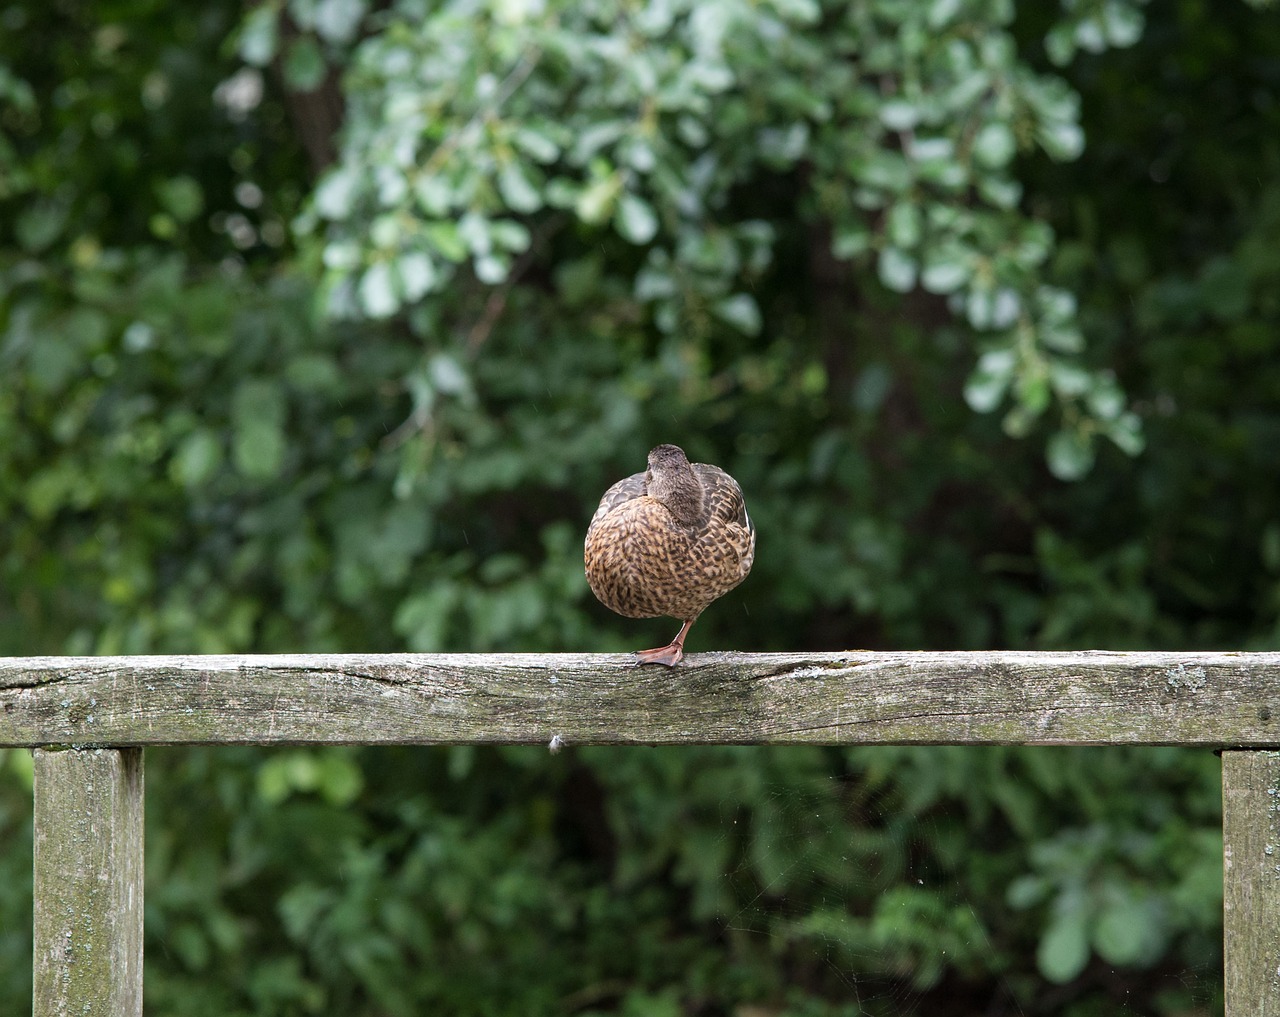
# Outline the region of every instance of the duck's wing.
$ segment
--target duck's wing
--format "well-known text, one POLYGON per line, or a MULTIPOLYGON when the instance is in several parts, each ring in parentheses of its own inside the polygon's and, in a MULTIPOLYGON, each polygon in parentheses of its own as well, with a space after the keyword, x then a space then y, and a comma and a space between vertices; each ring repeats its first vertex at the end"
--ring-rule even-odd
POLYGON ((595 513, 592 518, 589 528, 594 526, 616 507, 624 503, 643 496, 645 492, 645 473, 640 472, 623 479, 611 486, 604 494, 595 513))
POLYGON ((742 581, 750 571, 754 560, 756 537, 753 524, 748 515, 741 488, 731 476, 717 467, 706 464, 692 464, 702 486, 707 522, 698 544, 711 561, 718 563, 718 580, 711 584, 712 592, 707 602, 722 595, 742 581))
POLYGON ((696 463, 691 465, 702 485, 704 513, 711 527, 737 524, 745 534, 754 535, 754 527, 748 515, 742 490, 732 476, 714 465, 696 463))

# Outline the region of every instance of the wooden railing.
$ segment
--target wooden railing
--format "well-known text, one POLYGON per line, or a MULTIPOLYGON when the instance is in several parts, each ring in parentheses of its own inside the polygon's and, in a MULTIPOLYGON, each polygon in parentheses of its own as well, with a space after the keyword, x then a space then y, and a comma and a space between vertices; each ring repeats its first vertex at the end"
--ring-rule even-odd
POLYGON ((1173 653, 851 652, 811 654, 691 654, 679 668, 639 667, 624 656, 506 654, 0 658, 0 745, 35 749, 34 1016, 134 1017, 142 1013, 143 831, 143 746, 166 744, 781 744, 866 744, 1181 745, 1223 750, 1225 988, 1227 1017, 1280 1017, 1280 703, 1280 653, 1173 653))

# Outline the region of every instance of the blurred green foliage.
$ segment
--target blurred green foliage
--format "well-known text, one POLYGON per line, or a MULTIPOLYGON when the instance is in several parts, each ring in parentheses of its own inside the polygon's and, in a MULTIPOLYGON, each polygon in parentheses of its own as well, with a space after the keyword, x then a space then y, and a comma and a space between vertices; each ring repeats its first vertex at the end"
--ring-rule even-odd
MULTIPOLYGON (((995 2, 455 4, 302 0, 174 11, 151 0, 8 5, 0 16, 0 653, 631 649, 669 633, 612 617, 589 598, 579 544, 596 497, 661 440, 732 469, 762 536, 753 578, 699 621, 691 648, 1276 647, 1280 625, 1280 24, 1246 6, 1078 0, 1055 8, 995 2)), ((678 1013, 1190 1015, 1220 1011, 1220 855, 1218 763, 1207 753, 1114 749, 569 749, 554 757, 539 749, 150 749, 146 996, 155 1014, 678 1013)), ((0 1012, 24 1009, 30 983, 30 758, 0 752, 0 1012)))

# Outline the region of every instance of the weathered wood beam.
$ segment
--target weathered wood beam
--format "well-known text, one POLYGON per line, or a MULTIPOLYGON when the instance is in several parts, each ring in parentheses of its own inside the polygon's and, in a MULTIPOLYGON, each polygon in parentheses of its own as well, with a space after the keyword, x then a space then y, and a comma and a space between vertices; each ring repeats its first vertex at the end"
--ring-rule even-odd
POLYGON ((143 883, 143 776, 141 748, 50 751, 36 750, 34 765, 34 974, 33 1017, 142 1017, 143 883))
POLYGON ((1081 744, 1123 743, 1280 747, 1280 653, 949 652, 799 654, 693 653, 677 668, 635 665, 629 655, 412 654, 53 658, 0 658, 0 745, 131 745, 193 743, 282 743, 449 744, 550 742, 556 736, 566 743, 1081 744))
POLYGON ((1223 757, 1224 902, 1224 940, 1226 1017, 1280 1017, 1280 751, 1225 751, 1223 757))

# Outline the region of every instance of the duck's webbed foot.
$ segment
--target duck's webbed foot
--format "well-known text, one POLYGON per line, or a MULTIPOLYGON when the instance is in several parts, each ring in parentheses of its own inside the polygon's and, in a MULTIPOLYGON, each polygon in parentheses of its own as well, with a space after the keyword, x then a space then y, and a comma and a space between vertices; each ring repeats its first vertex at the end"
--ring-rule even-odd
POLYGON ((636 651, 635 655, 641 664, 650 664, 655 663, 671 666, 676 664, 682 659, 683 651, 681 646, 673 642, 665 646, 646 650, 636 651))
POLYGON ((673 666, 680 662, 683 656, 683 644, 686 636, 695 619, 691 619, 684 622, 680 631, 669 645, 646 650, 636 651, 635 655, 641 664, 663 664, 669 666, 673 666))

